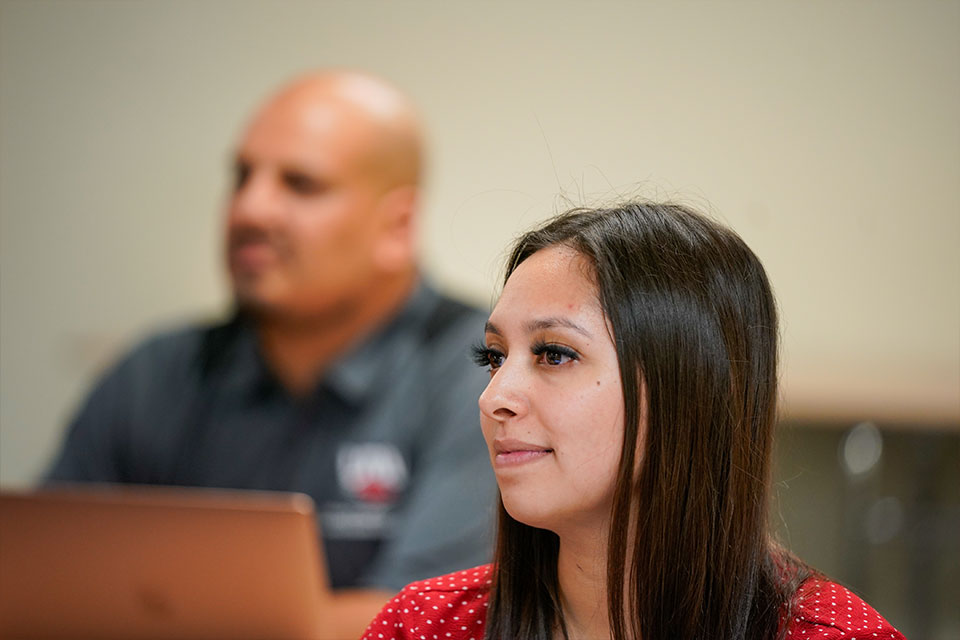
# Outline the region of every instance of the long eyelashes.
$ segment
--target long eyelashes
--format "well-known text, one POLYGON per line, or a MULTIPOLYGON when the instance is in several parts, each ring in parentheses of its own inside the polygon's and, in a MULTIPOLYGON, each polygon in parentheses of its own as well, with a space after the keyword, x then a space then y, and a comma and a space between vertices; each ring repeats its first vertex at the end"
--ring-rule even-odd
MULTIPOLYGON (((531 347, 531 353, 537 357, 539 363, 551 366, 559 366, 579 359, 579 354, 571 348, 562 345, 537 341, 531 347)), ((479 366, 488 368, 493 371, 499 368, 507 356, 498 350, 487 347, 480 342, 471 348, 473 361, 479 366)))
POLYGON ((477 365, 481 367, 486 367, 492 370, 499 368, 504 360, 505 356, 497 350, 491 349, 481 343, 471 346, 472 358, 477 365))
POLYGON ((566 346, 538 341, 532 345, 531 352, 546 364, 556 366, 564 364, 567 362, 578 360, 579 356, 576 351, 566 346))

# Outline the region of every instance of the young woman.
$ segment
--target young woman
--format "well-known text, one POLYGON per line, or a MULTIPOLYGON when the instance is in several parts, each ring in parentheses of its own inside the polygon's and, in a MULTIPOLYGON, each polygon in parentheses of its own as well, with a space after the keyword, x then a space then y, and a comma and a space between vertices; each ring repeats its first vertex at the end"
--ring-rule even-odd
POLYGON ((633 202, 611 209, 572 211, 521 237, 513 249, 502 294, 487 324, 484 344, 476 349, 477 360, 492 376, 480 400, 481 422, 500 490, 498 543, 493 564, 413 584, 400 593, 369 626, 365 639, 488 640, 846 639, 902 639, 902 635, 856 595, 812 571, 770 540, 767 523, 771 449, 777 393, 777 316, 771 289, 760 261, 735 233, 681 205, 633 202))

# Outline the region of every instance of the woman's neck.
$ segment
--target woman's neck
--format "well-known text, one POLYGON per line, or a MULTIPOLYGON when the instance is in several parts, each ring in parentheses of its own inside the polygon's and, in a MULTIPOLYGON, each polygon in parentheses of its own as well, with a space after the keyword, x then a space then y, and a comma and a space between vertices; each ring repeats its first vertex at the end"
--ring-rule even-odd
POLYGON ((570 640, 589 640, 609 637, 609 623, 607 607, 606 573, 607 555, 607 530, 592 530, 561 536, 558 558, 558 582, 565 623, 570 640))

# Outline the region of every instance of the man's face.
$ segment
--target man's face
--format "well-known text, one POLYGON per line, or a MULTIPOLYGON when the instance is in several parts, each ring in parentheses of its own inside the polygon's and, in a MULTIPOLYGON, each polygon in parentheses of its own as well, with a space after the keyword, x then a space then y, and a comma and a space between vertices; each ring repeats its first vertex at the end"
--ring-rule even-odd
POLYGON ((375 254, 379 228, 376 212, 384 191, 368 157, 374 131, 342 102, 288 94, 272 102, 257 116, 243 137, 236 154, 236 179, 226 215, 227 259, 235 299, 240 306, 258 313, 294 319, 332 319, 350 312, 377 279, 375 254))

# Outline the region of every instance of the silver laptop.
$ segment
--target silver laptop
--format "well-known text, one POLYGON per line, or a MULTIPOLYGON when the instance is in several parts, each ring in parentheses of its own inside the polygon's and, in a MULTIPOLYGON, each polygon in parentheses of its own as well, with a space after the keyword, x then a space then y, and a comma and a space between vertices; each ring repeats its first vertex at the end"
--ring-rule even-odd
POLYGON ((24 492, 0 491, 0 639, 42 639, 83 638, 140 640, 155 639, 249 639, 302 640, 318 637, 330 597, 325 561, 320 550, 312 500, 306 495, 222 490, 101 486, 24 492))

